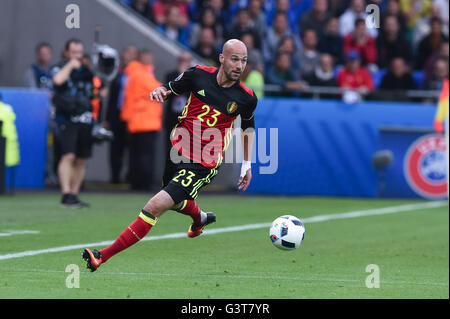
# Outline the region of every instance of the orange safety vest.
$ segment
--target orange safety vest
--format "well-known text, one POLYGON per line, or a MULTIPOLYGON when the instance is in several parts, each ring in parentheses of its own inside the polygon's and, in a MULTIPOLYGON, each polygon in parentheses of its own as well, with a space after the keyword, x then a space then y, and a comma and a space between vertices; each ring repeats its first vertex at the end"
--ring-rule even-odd
POLYGON ((121 111, 120 117, 122 121, 126 122, 127 126, 127 130, 131 133, 147 132, 152 131, 160 131, 162 128, 162 118, 163 114, 162 103, 150 100, 149 95, 152 91, 162 84, 156 79, 151 71, 151 67, 144 65, 138 61, 133 61, 125 68, 124 72, 128 75, 128 79, 124 93, 124 102, 121 111))

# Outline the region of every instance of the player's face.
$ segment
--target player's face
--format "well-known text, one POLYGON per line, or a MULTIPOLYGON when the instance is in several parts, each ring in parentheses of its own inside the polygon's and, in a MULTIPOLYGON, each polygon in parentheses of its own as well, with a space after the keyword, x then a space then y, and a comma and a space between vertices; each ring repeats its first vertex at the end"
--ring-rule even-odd
POLYGON ((229 81, 236 81, 239 79, 245 68, 247 63, 247 52, 231 52, 223 55, 223 60, 222 64, 225 75, 229 81))

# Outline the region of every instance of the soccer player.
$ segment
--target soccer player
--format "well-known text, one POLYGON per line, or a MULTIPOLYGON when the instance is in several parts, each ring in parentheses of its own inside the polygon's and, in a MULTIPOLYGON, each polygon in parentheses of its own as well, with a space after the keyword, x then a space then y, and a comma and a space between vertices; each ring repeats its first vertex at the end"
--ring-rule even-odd
POLYGON ((150 99, 162 102, 171 94, 177 95, 186 93, 189 97, 177 124, 172 131, 171 138, 172 148, 168 155, 163 180, 163 188, 146 203, 136 220, 123 231, 113 244, 99 251, 94 249, 85 249, 82 255, 91 271, 95 271, 100 265, 116 254, 143 239, 165 211, 172 210, 190 216, 193 221, 188 230, 188 237, 193 238, 201 234, 205 226, 216 221, 216 215, 210 212, 206 213, 201 210, 195 201, 199 190, 216 176, 223 157, 223 153, 231 140, 234 122, 239 114, 241 118, 241 127, 247 134, 242 135, 244 159, 238 183, 238 189, 245 191, 251 182, 251 151, 254 138, 254 113, 257 103, 257 98, 254 92, 243 85, 239 80, 247 61, 247 48, 240 40, 232 39, 226 42, 219 57, 220 68, 197 65, 185 71, 175 79, 155 89, 150 95, 150 99))

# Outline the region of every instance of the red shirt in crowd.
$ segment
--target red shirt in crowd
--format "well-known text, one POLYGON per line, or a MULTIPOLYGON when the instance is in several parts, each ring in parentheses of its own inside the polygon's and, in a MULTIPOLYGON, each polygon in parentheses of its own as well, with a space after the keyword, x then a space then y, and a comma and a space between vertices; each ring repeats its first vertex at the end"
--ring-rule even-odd
POLYGON ((343 52, 345 57, 349 51, 355 50, 359 52, 362 58, 363 64, 377 64, 378 55, 375 38, 368 36, 366 43, 364 44, 357 43, 352 33, 350 33, 343 38, 343 52))
POLYGON ((356 72, 352 73, 347 68, 343 68, 339 73, 337 77, 338 84, 340 88, 349 88, 356 89, 365 88, 370 91, 374 91, 374 86, 371 74, 366 68, 360 67, 356 72))

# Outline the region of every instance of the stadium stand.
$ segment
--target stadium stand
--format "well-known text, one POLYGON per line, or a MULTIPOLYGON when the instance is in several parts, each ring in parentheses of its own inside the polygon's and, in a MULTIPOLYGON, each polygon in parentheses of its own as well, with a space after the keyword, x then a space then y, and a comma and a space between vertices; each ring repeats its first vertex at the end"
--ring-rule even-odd
MULTIPOLYGON (((262 36, 261 47, 255 42, 254 54, 263 56, 265 63, 260 69, 267 82, 267 72, 275 56, 285 47, 272 42, 284 40, 286 35, 293 38, 299 54, 292 55, 292 64, 299 78, 303 80, 300 70, 299 62, 295 60, 303 51, 302 35, 309 29, 307 21, 323 21, 322 27, 314 27, 319 36, 319 43, 328 35, 326 24, 333 18, 351 20, 366 19, 368 14, 360 8, 369 4, 379 5, 381 12, 380 26, 379 30, 366 29, 371 43, 377 42, 372 48, 374 56, 381 50, 388 53, 367 65, 362 65, 370 70, 373 81, 377 90, 390 62, 398 54, 405 55, 404 51, 389 52, 393 47, 383 48, 379 46, 389 45, 389 38, 393 32, 391 27, 388 33, 384 35, 384 19, 393 16, 397 18, 403 43, 411 47, 414 54, 411 61, 407 60, 410 71, 417 89, 423 89, 426 75, 423 69, 413 69, 419 64, 437 54, 441 41, 448 42, 448 17, 439 9, 442 5, 440 1, 427 1, 426 6, 433 2, 431 11, 428 7, 418 11, 414 18, 420 22, 420 29, 408 19, 407 12, 410 8, 408 1, 386 0, 378 0, 366 1, 362 0, 340 1, 314 0, 271 0, 265 1, 255 0, 134 0, 117 0, 141 14, 145 11, 145 16, 150 24, 154 24, 159 30, 165 30, 166 21, 161 15, 168 17, 172 7, 177 7, 180 14, 180 25, 170 32, 164 31, 170 39, 177 39, 180 44, 190 50, 206 57, 198 48, 189 46, 197 41, 186 41, 186 37, 201 41, 202 19, 205 10, 214 11, 216 28, 213 28, 216 44, 215 51, 219 53, 223 44, 230 37, 244 37, 250 33, 255 37, 262 36), (436 42, 424 52, 419 47, 422 39, 430 40, 437 33, 436 42), (277 25, 276 15, 286 16, 286 26, 277 25), (383 41, 376 41, 378 36, 383 37, 383 41), (421 33, 421 38, 417 40, 417 33, 421 33), (245 21, 249 16, 251 21, 245 21), (261 27, 261 21, 266 25, 261 27), (440 31, 435 29, 441 27, 440 31)), ((326 46, 318 45, 319 53, 330 53, 334 56, 335 77, 342 67, 342 57, 345 53, 330 52, 326 46)), ((339 28, 341 42, 355 32, 352 26, 348 26, 345 36, 339 28)), ((216 54, 207 56, 207 63, 213 65, 219 63, 213 61, 216 54)), ((277 95, 292 96, 292 92, 285 92, 277 95)), ((279 87, 268 86, 272 90, 285 90, 279 87)), ((311 87, 303 86, 303 90, 307 90, 311 87)), ((358 46, 364 49, 364 44, 358 46)), ((405 101, 408 97, 405 91, 405 101)), ((366 52, 361 51, 362 56, 366 52)))

